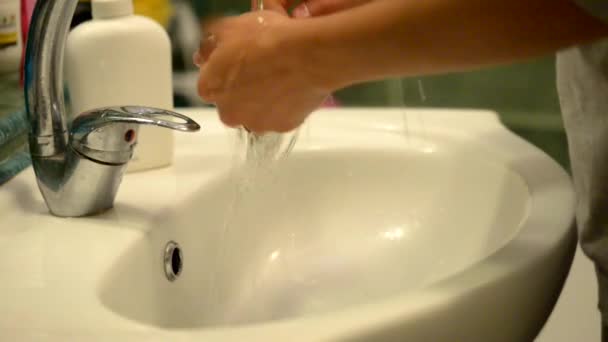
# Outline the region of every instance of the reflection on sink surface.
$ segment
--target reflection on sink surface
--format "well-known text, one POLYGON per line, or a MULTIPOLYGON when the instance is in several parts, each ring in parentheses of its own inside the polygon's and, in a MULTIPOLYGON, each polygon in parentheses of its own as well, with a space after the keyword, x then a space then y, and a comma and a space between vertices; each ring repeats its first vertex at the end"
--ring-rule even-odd
POLYGON ((111 309, 130 318, 165 327, 181 328, 220 324, 250 323, 329 311, 419 288, 444 278, 489 255, 507 242, 517 231, 525 215, 529 196, 525 185, 519 176, 504 167, 458 155, 444 155, 437 153, 417 153, 405 150, 343 150, 297 152, 275 169, 267 170, 256 176, 236 172, 197 192, 168 217, 155 225, 147 236, 117 260, 101 291, 102 301, 111 309), (168 283, 159 271, 158 265, 164 246, 171 238, 181 245, 184 257, 184 271, 175 283, 168 283))
POLYGON ((212 110, 183 110, 203 125, 202 133, 176 136, 175 162, 170 168, 126 175, 113 209, 98 216, 66 220, 49 215, 30 169, 0 187, 0 340, 65 342, 69 341, 158 342, 175 341, 349 341, 513 342, 534 340, 552 310, 570 266, 576 241, 573 192, 567 174, 544 154, 505 129, 494 114, 485 111, 409 110, 405 122, 402 110, 350 109, 319 111, 306 124, 291 156, 273 167, 252 170, 238 167, 234 131, 224 128, 212 110), (164 259, 168 242, 177 242, 183 259, 164 259), (181 273, 171 282, 165 272, 178 269, 182 260, 181 273))

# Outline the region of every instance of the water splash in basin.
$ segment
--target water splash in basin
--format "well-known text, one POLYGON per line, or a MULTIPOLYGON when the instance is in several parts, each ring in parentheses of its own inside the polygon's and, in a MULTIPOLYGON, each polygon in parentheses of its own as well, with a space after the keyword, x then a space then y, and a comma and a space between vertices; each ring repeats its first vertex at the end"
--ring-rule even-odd
POLYGON ((328 312, 418 289, 443 279, 482 259, 502 246, 515 234, 526 213, 528 194, 527 187, 518 175, 505 168, 461 155, 444 155, 403 150, 352 150, 296 152, 282 162, 273 174, 256 178, 256 185, 240 193, 236 211, 232 210, 234 185, 246 168, 241 168, 178 206, 178 210, 150 230, 150 234, 128 252, 114 268, 105 283, 100 297, 107 307, 130 318, 168 328, 186 328, 206 326, 246 324, 328 312), (170 236, 182 245, 186 265, 179 279, 172 284, 166 281, 153 260, 170 236), (230 216, 228 232, 224 228, 226 214, 230 216))

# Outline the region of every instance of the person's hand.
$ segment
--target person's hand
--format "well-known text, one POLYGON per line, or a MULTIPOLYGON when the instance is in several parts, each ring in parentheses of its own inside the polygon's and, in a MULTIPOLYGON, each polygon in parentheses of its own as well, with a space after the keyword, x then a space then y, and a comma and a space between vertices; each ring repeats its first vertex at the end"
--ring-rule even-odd
MULTIPOLYGON (((301 18, 312 17, 331 14, 337 12, 358 6, 374 0, 305 0, 295 7, 292 13, 293 18, 301 18)), ((283 14, 287 14, 288 9, 292 7, 296 0, 264 0, 264 9, 276 11, 283 14)), ((252 0, 252 9, 256 9, 259 0, 252 0)))
POLYGON ((257 132, 273 131, 284 132, 292 130, 299 126, 311 112, 315 110, 331 92, 316 83, 316 79, 306 70, 311 70, 296 49, 307 49, 296 44, 291 44, 294 48, 285 48, 285 42, 293 42, 293 37, 288 33, 289 29, 295 22, 284 15, 271 11, 257 11, 238 16, 216 20, 205 27, 206 41, 203 45, 200 58, 202 62, 198 86, 199 95, 205 100, 216 105, 221 119, 228 127, 243 126, 252 131, 257 132))

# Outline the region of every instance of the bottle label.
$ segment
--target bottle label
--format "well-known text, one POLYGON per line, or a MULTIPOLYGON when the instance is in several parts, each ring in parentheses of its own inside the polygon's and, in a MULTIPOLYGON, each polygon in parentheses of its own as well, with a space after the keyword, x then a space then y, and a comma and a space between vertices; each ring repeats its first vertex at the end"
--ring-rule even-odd
POLYGON ((18 8, 15 6, 0 6, 0 50, 10 47, 16 46, 18 43, 18 21, 17 23, 18 8))

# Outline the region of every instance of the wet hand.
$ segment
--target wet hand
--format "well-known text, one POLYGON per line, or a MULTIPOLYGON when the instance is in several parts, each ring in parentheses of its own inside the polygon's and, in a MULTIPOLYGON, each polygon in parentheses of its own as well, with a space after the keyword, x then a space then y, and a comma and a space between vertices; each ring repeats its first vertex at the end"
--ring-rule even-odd
MULTIPOLYGON (((331 14, 367 3, 373 0, 305 0, 295 7, 292 13, 293 18, 301 18, 312 17, 331 14)), ((289 8, 290 8, 295 4, 296 0, 264 0, 265 9, 276 11, 286 15, 289 8)), ((252 9, 257 8, 257 4, 259 0, 252 0, 252 9)))
POLYGON ((294 22, 284 15, 273 11, 256 11, 239 16, 216 20, 205 26, 206 40, 200 52, 201 66, 198 85, 199 94, 205 101, 216 104, 221 120, 230 127, 243 126, 252 131, 259 132, 273 131, 282 132, 293 130, 303 123, 307 116, 318 107, 331 92, 316 83, 301 56, 306 47, 293 44, 290 27, 294 22), (286 43, 291 41, 290 47, 286 48, 286 43))

